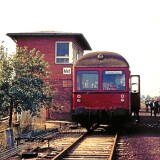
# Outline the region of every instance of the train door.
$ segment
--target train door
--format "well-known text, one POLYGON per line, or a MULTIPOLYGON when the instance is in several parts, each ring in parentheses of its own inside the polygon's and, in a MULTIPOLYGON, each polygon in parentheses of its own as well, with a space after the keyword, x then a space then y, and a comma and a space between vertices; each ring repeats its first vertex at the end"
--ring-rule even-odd
POLYGON ((134 111, 136 109, 140 109, 140 76, 138 75, 131 75, 131 110, 134 111))

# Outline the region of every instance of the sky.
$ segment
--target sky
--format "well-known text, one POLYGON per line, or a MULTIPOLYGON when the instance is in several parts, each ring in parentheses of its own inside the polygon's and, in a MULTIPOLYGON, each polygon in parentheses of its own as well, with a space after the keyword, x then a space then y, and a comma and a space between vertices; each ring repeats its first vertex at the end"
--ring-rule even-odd
MULTIPOLYGON (((7 48, 9 53, 15 52, 15 43, 5 34, 9 33, 43 31, 58 31, 78 33, 82 33, 89 43, 93 51, 112 51, 121 54, 129 62, 132 75, 133 74, 140 75, 141 79, 141 95, 160 96, 160 18, 159 0, 13 0, 0 0, 0 16, 1 20, 0 27, 0 45, 4 40, 3 45, 7 48)), ((84 53, 90 52, 89 50, 84 53)))

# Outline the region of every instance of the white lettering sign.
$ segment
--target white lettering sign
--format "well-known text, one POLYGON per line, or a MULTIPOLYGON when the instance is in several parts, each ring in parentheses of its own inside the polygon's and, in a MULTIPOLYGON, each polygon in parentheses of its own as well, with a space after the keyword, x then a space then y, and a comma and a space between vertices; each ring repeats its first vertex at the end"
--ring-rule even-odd
POLYGON ((63 68, 63 74, 71 74, 71 68, 63 68))
POLYGON ((122 71, 105 71, 105 74, 122 74, 122 71))

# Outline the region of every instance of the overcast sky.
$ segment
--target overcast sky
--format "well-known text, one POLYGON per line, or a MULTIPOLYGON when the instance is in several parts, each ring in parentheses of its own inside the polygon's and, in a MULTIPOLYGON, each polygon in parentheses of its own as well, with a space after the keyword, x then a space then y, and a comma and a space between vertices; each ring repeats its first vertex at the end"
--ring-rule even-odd
POLYGON ((93 51, 111 51, 119 53, 126 58, 130 65, 132 75, 133 74, 139 74, 141 77, 141 94, 150 95, 160 94, 160 21, 160 9, 159 0, 0 0, 0 15, 1 19, 0 28, 0 43, 4 41, 3 45, 8 48, 9 52, 14 52, 14 44, 12 40, 5 35, 8 33, 42 31, 59 31, 81 33, 84 35, 91 46, 93 51))

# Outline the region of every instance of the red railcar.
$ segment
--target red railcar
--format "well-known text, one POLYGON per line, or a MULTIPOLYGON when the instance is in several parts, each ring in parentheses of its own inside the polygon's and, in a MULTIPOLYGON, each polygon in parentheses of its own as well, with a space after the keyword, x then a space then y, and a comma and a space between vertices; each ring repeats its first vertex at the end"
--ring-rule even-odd
POLYGON ((131 105, 132 89, 134 88, 133 95, 137 98, 138 96, 138 105, 140 105, 140 90, 139 75, 137 83, 132 83, 131 78, 130 68, 128 63, 125 58, 120 55, 116 53, 110 52, 93 52, 84 55, 74 64, 73 69, 73 93, 72 116, 72 120, 80 124, 88 129, 95 124, 114 124, 121 123, 125 122, 127 118, 131 115, 131 105), (137 84, 138 88, 132 86, 132 84, 137 84))

